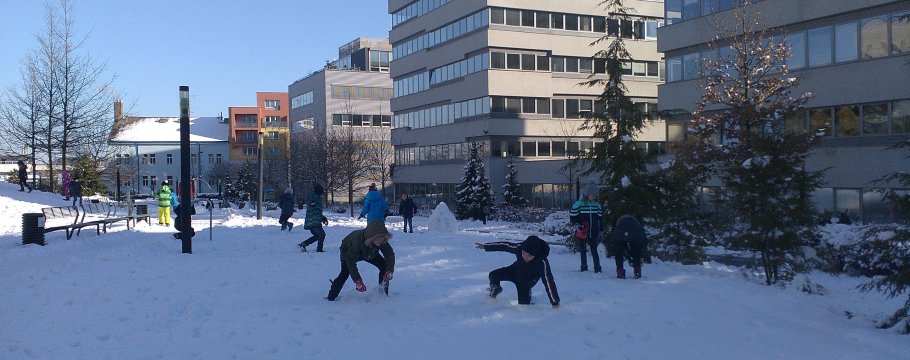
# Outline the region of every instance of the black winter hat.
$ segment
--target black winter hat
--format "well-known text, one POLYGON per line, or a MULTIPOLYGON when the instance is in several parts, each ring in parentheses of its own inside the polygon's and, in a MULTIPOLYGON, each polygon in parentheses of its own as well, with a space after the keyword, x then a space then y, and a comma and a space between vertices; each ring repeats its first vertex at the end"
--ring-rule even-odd
POLYGON ((521 250, 527 253, 536 257, 541 256, 542 250, 542 244, 543 240, 537 237, 532 235, 527 238, 526 240, 521 243, 521 250))

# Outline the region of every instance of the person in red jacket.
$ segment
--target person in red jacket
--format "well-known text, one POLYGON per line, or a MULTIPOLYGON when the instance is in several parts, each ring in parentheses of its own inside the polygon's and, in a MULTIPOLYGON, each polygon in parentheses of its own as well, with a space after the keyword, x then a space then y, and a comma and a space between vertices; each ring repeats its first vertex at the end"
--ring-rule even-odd
POLYGON ((490 297, 495 299, 503 290, 500 284, 501 280, 515 283, 518 294, 518 303, 524 305, 531 304, 531 288, 536 285, 538 281, 542 280, 551 305, 555 308, 559 308, 559 297, 547 257, 549 253, 549 246, 544 240, 532 235, 521 243, 505 242, 475 243, 475 247, 489 252, 496 251, 510 252, 516 255, 517 260, 509 266, 494 270, 489 273, 490 286, 488 289, 490 297))

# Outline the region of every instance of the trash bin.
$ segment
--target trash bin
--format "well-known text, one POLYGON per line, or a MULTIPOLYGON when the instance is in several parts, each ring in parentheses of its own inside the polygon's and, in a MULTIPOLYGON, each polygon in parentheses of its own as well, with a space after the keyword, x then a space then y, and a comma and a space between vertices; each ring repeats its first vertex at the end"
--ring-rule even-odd
POLYGON ((149 218, 148 209, 148 205, 146 204, 137 204, 139 205, 135 205, 135 211, 136 221, 143 220, 147 222, 148 224, 148 216, 149 218))
POLYGON ((45 217, 43 213, 24 213, 22 216, 23 231, 22 229, 22 245, 33 244, 37 244, 43 246, 45 245, 45 235, 44 231, 45 221, 45 217))

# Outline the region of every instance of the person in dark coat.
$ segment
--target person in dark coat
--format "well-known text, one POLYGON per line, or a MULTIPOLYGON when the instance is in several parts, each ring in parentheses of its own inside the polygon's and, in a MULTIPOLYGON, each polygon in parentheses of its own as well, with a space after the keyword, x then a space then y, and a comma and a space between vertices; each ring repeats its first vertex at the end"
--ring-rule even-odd
POLYGON ((560 301, 556 286, 547 257, 549 253, 549 246, 544 240, 532 235, 521 243, 505 242, 475 243, 475 247, 489 252, 496 251, 510 252, 516 255, 517 260, 509 266, 494 270, 489 273, 490 286, 488 289, 490 297, 495 299, 503 290, 500 284, 501 281, 513 282, 517 290, 519 304, 531 304, 531 289, 541 278, 551 305, 555 308, 559 307, 560 301))
POLYGON ((358 219, 366 217, 367 223, 378 220, 381 221, 385 221, 386 212, 389 208, 388 204, 386 201, 378 191, 375 183, 372 183, 369 188, 368 192, 364 198, 364 205, 358 218, 358 219))
POLYGON ((81 180, 79 176, 74 176, 72 180, 69 185, 69 192, 72 197, 73 206, 76 206, 77 198, 80 206, 82 204, 82 189, 81 180))
POLYGON ((613 241, 613 247, 612 251, 616 261, 617 277, 622 279, 627 278, 623 264, 625 259, 629 259, 628 260, 633 269, 636 280, 641 277, 642 258, 647 244, 647 235, 643 227, 635 217, 631 215, 623 215, 618 220, 610 235, 613 241))
POLYGON ((22 160, 18 160, 18 178, 20 187, 19 191, 23 191, 27 187, 29 193, 32 192, 32 188, 27 182, 27 166, 22 160))
POLYGON ((340 256, 341 268, 339 274, 333 281, 326 300, 333 301, 335 300, 349 277, 355 282, 357 291, 364 293, 367 289, 356 264, 360 261, 366 261, 375 266, 379 271, 379 282, 384 288, 385 293, 388 294, 388 282, 392 280, 395 263, 395 257, 394 250, 388 242, 392 236, 382 221, 371 221, 365 229, 353 231, 341 241, 340 256))
POLYGON ((294 225, 292 222, 288 221, 295 211, 295 204, 293 192, 292 188, 288 187, 285 192, 280 199, 278 203, 278 207, 280 208, 281 212, 279 219, 279 222, 281 226, 281 231, 284 231, 286 229, 290 232, 294 225))
POLYGON ((414 215, 416 211, 416 206, 413 199, 409 198, 408 193, 401 193, 401 201, 399 205, 399 213, 403 218, 403 231, 413 233, 413 225, 412 220, 414 215), (407 230, 410 228, 410 231, 407 230))
POLYGON ((310 231, 312 236, 303 242, 299 243, 298 246, 303 252, 307 252, 307 246, 315 242, 317 243, 317 248, 316 252, 324 252, 323 245, 326 234, 322 226, 328 224, 328 220, 323 214, 323 208, 322 197, 324 190, 322 186, 318 183, 314 185, 313 192, 307 196, 307 208, 305 218, 304 229, 310 231))
POLYGON ((185 232, 189 232, 192 238, 195 234, 194 229, 190 226, 185 227, 181 224, 180 217, 182 213, 184 206, 189 206, 190 215, 196 215, 195 205, 194 207, 191 202, 188 204, 184 203, 180 203, 176 199, 176 197, 172 197, 171 202, 173 207, 174 215, 174 226, 178 233, 173 234, 173 237, 177 239, 181 239, 180 233, 185 232))
POLYGON ((596 187, 593 183, 589 183, 582 192, 580 199, 573 204, 570 213, 570 223, 575 225, 577 229, 575 236, 580 254, 580 271, 588 271, 586 250, 590 249, 595 273, 599 273, 602 271, 599 254, 597 248, 601 240, 601 235, 603 211, 599 203, 596 201, 598 192, 596 187))

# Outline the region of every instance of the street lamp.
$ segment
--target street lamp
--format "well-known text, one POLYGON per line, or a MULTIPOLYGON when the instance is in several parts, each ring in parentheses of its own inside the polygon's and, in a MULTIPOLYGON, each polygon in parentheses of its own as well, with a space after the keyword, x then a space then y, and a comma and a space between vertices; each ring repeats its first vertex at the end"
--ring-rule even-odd
POLYGON ((257 207, 257 220, 261 220, 262 218, 263 187, 263 156, 262 154, 263 150, 264 134, 261 129, 258 133, 258 171, 259 169, 258 178, 258 184, 257 207))
POLYGON ((180 189, 180 201, 182 204, 177 220, 180 227, 180 238, 182 242, 182 253, 192 253, 192 246, 191 242, 194 231, 191 227, 191 217, 192 201, 190 193, 190 183, 191 171, 190 146, 189 101, 189 86, 179 86, 180 112, 180 139, 181 171, 180 182, 185 185, 180 189))

